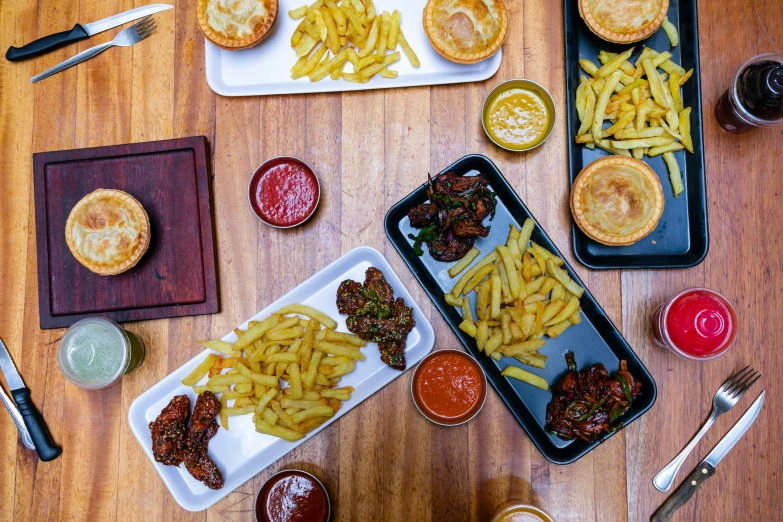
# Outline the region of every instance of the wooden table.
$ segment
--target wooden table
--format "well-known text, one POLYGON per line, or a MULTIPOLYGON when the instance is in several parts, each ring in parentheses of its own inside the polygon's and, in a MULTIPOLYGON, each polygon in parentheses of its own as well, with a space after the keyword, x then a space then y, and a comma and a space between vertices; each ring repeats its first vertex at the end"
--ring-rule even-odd
MULTIPOLYGON (((700 461, 765 386, 768 398, 760 418, 694 499, 674 517, 676 521, 774 521, 783 511, 778 480, 783 469, 781 400, 783 289, 780 224, 783 220, 783 138, 780 127, 738 136, 722 131, 713 118, 713 107, 741 63, 757 53, 783 49, 783 4, 778 0, 735 0, 728 9, 722 2, 701 2, 699 20, 711 249, 704 263, 690 270, 602 272, 584 270, 571 257, 565 122, 562 109, 549 143, 529 154, 509 154, 487 143, 478 116, 486 93, 501 80, 524 76, 548 87, 559 108, 565 108, 562 5, 554 0, 507 0, 511 25, 500 72, 487 82, 465 85, 319 95, 232 99, 215 96, 205 82, 203 39, 195 23, 194 0, 186 0, 160 16, 157 34, 131 49, 115 49, 34 86, 28 79, 76 52, 71 46, 36 60, 13 64, 0 59, 0 331, 64 454, 48 464, 23 447, 7 414, 0 413, 0 520, 252 520, 253 495, 266 476, 292 465, 314 472, 328 485, 338 521, 486 521, 501 502, 514 498, 539 504, 559 520, 644 521, 667 497, 653 489, 651 478, 692 436, 709 413, 712 394, 729 374, 748 363, 765 373, 761 383, 715 425, 685 464, 680 479, 700 461), (566 467, 550 464, 540 455, 493 391, 477 420, 448 430, 431 424, 417 413, 409 397, 410 371, 206 512, 190 514, 177 506, 127 427, 127 409, 134 398, 201 350, 193 340, 219 336, 351 248, 371 244, 387 256, 436 328, 436 348, 457 347, 457 340, 387 240, 381 223, 387 209, 426 178, 467 153, 484 153, 496 162, 654 375, 659 387, 658 401, 649 413, 581 460, 566 467), (54 359, 62 330, 39 330, 31 153, 37 152, 206 134, 212 147, 221 308, 218 315, 128 324, 149 347, 143 367, 109 390, 88 392, 67 384, 54 359), (651 315, 666 297, 689 286, 709 286, 728 296, 737 308, 741 330, 735 347, 725 357, 706 363, 686 362, 652 343, 651 315), (319 213, 310 225, 290 231, 276 231, 258 223, 245 202, 247 181, 252 170, 265 159, 283 153, 305 158, 319 172, 324 193, 319 213)), ((3 0, 0 4, 0 49, 147 3, 115 0, 3 0)), ((113 30, 78 44, 79 51, 111 38, 113 30)))

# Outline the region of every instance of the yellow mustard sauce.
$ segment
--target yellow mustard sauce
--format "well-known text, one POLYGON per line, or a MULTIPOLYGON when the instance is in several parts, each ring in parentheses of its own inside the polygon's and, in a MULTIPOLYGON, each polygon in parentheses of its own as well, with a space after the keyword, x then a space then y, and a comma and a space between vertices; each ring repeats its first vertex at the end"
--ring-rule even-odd
POLYGON ((539 95, 533 91, 521 88, 511 88, 498 94, 492 101, 485 116, 486 129, 494 141, 503 146, 510 149, 525 149, 533 147, 542 141, 546 136, 550 121, 550 116, 545 103, 539 95))

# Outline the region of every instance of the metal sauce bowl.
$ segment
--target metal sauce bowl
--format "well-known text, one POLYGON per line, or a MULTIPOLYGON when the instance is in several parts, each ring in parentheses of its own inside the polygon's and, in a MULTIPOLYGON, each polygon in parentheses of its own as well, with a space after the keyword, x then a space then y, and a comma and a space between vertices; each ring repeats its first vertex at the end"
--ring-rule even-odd
POLYGON ((469 353, 464 351, 453 349, 433 351, 421 360, 415 369, 411 381, 411 392, 414 404, 419 412, 426 418, 435 424, 442 426, 457 426, 466 423, 476 417, 483 408, 488 392, 488 384, 486 375, 483 369, 477 360, 469 353), (479 400, 478 407, 475 406, 464 415, 450 421, 432 416, 424 407, 419 404, 415 388, 419 371, 427 361, 437 356, 446 353, 453 353, 466 357, 471 360, 479 371, 483 388, 482 396, 479 400))
POLYGON ((256 522, 264 522, 263 520, 258 518, 257 509, 260 495, 264 492, 270 484, 272 484, 279 475, 289 473, 297 473, 308 476, 310 478, 320 487, 326 496, 327 512, 324 522, 327 522, 331 520, 331 502, 329 494, 322 482, 316 477, 310 473, 299 469, 286 469, 278 472, 269 477, 259 489, 256 494, 253 506, 254 520, 256 522))
POLYGON ((535 149, 547 141, 553 130, 556 119, 556 111, 553 99, 550 94, 545 88, 533 81, 522 79, 512 79, 499 84, 489 93, 484 101, 481 118, 483 127, 487 136, 495 145, 506 150, 514 152, 523 152, 535 149), (513 88, 518 88, 531 91, 539 95, 543 101, 550 117, 548 127, 545 132, 543 138, 535 145, 523 148, 509 148, 497 142, 491 135, 487 128, 486 122, 490 105, 499 94, 513 88))
POLYGON ((313 169, 305 162, 298 158, 290 156, 279 156, 270 159, 258 166, 254 171, 250 179, 248 186, 248 203, 251 209, 258 219, 265 224, 273 228, 284 229, 293 228, 301 225, 308 221, 316 211, 320 202, 321 194, 320 180, 313 169), (253 190, 254 186, 259 180, 261 174, 276 164, 285 162, 295 163, 307 170, 315 178, 317 186, 317 197, 316 202, 312 210, 304 219, 297 223, 285 226, 277 225, 266 220, 256 209, 253 203, 253 190))

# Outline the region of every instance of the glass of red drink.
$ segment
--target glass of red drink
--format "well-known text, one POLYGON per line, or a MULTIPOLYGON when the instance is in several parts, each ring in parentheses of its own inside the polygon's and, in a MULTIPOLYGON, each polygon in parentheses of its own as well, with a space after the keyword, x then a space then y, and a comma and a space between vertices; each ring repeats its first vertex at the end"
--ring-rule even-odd
POLYGON ((705 360, 712 359, 724 354, 732 345, 736 336, 736 314, 733 307, 726 298, 719 293, 705 288, 691 288, 673 296, 660 307, 655 316, 653 324, 655 335, 658 341, 681 357, 696 360, 705 360))

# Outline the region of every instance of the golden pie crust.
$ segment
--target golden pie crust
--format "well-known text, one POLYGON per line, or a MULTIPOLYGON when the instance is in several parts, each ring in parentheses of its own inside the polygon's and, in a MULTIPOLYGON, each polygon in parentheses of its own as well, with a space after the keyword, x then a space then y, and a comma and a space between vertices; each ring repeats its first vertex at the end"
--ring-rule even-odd
POLYGON ((276 20, 278 12, 278 0, 198 0, 196 9, 198 24, 205 37, 214 44, 224 49, 231 50, 237 50, 253 47, 263 40, 269 33, 276 20))
POLYGON ((622 156, 611 156, 596 160, 585 167, 577 177, 573 185, 571 195, 571 209, 574 220, 579 227, 587 236, 600 243, 611 246, 630 245, 646 236, 655 229, 662 215, 664 206, 664 196, 660 180, 654 171, 642 161, 622 156))
POLYGON ((505 41, 508 29, 508 16, 502 0, 429 0, 423 12, 423 22, 426 33, 436 51, 445 58, 458 64, 473 64, 488 58, 495 54, 505 41))
POLYGON ((71 211, 67 220, 65 229, 66 243, 77 261, 94 273, 105 276, 119 274, 128 270, 137 264, 149 247, 151 237, 149 218, 143 206, 129 194, 118 190, 98 189, 81 199, 71 211))
POLYGON ((604 40, 617 43, 631 43, 640 41, 648 37, 658 30, 668 12, 669 0, 578 0, 580 14, 592 32, 604 40))

